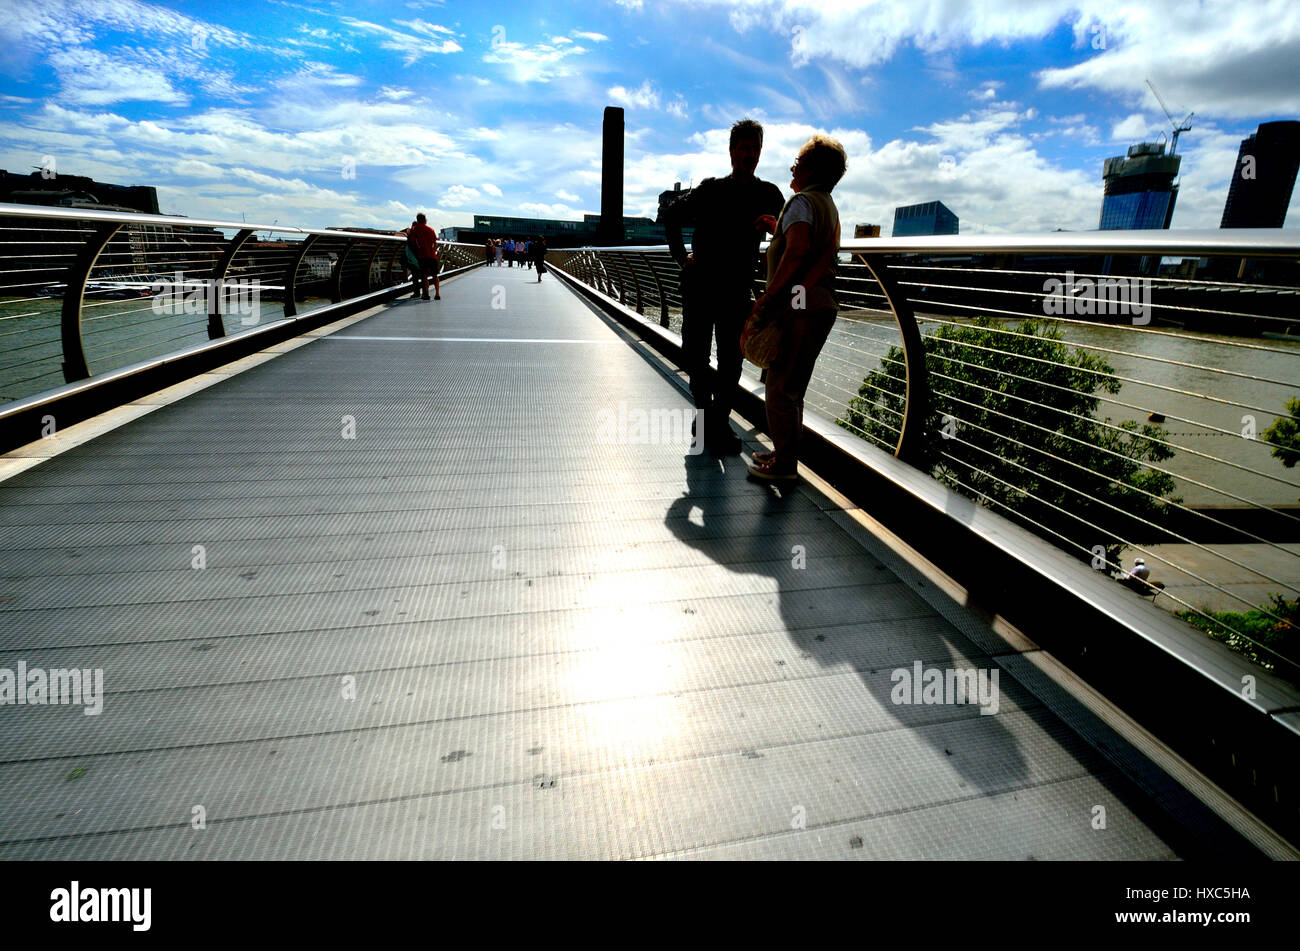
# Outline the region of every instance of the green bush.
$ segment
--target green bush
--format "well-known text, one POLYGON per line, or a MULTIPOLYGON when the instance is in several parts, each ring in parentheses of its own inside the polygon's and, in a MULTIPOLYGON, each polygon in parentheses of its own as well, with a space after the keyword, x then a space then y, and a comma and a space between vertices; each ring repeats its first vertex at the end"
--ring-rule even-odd
POLYGON ((1288 601, 1279 595, 1272 595, 1272 605, 1267 609, 1273 616, 1261 609, 1244 612, 1206 612, 1207 617, 1191 612, 1179 612, 1178 616, 1191 625, 1201 630, 1271 671, 1276 665, 1276 658, 1269 651, 1261 649, 1261 645, 1300 666, 1300 600, 1288 601))
POLYGON ((1272 425, 1262 433, 1263 438, 1274 445, 1272 455, 1280 459, 1286 468, 1293 468, 1300 460, 1300 398, 1293 398, 1286 403, 1287 416, 1277 418, 1272 425))
MULTIPOLYGON (((1162 525, 1174 487, 1173 478, 1144 464, 1171 458, 1163 427, 1129 421, 1108 426, 1110 419, 1097 419, 1098 391, 1117 393, 1122 385, 1102 356, 1069 347, 1055 322, 1029 318, 1014 326, 982 316, 965 325, 946 324, 924 339, 931 397, 923 444, 915 464, 957 491, 978 500, 1088 561, 1096 546, 1104 546, 1107 559, 1116 564, 1123 540, 1152 534, 1142 520, 1162 525)), ((904 404, 905 374, 902 349, 893 347, 878 370, 867 375, 839 424, 893 451, 904 404)))

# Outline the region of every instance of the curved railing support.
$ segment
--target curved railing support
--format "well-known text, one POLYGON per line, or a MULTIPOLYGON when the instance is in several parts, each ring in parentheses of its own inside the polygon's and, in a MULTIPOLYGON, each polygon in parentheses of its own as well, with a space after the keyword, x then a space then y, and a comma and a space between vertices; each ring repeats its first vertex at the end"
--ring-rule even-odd
POLYGON ((660 304, 660 325, 664 327, 669 327, 669 316, 668 299, 658 272, 654 265, 654 262, 647 257, 647 261, 650 271, 655 283, 660 304))
POLYGON ((99 256, 114 236, 125 226, 123 222, 99 224, 69 270, 62 307, 61 326, 63 357, 63 372, 66 382, 71 383, 90 377, 81 332, 81 321, 84 292, 90 274, 99 256))
POLYGON ((929 410, 929 392, 924 345, 912 306, 899 286, 888 274, 888 264, 883 260, 872 261, 868 255, 859 256, 879 285, 891 309, 900 332, 903 346, 906 382, 906 392, 900 436, 894 452, 895 456, 908 462, 914 461, 919 454, 921 445, 926 436, 924 430, 929 410))
MULTIPOLYGON (((223 298, 222 283, 235 256, 241 248, 255 232, 251 229, 242 229, 232 238, 230 243, 213 269, 211 286, 214 292, 208 296, 207 304, 208 328, 208 338, 214 340, 226 336, 221 305, 223 298)), ((177 293, 182 293, 182 289, 176 288, 177 293)))
POLYGON ((296 301, 296 287, 297 275, 303 260, 310 249, 319 240, 320 235, 313 234, 305 238, 297 252, 291 260, 287 268, 283 283, 285 287, 284 315, 287 319, 297 315, 296 301))
POLYGON ((339 303, 342 299, 342 279, 343 269, 348 257, 359 240, 355 239, 349 239, 340 252, 331 276, 330 289, 332 303, 339 303))

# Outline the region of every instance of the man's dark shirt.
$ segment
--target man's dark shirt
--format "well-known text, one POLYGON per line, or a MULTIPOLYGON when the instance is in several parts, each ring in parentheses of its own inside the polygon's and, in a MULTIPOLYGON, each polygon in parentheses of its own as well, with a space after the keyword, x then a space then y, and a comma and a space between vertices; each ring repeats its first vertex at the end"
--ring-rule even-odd
POLYGON ((665 230, 671 253, 680 265, 687 257, 681 233, 682 226, 695 225, 692 248, 696 268, 700 269, 707 280, 727 285, 748 285, 754 276, 759 244, 764 235, 754 227, 755 219, 762 215, 778 216, 785 202, 777 185, 752 177, 742 181, 730 175, 723 178, 708 178, 666 209, 664 215, 665 230))

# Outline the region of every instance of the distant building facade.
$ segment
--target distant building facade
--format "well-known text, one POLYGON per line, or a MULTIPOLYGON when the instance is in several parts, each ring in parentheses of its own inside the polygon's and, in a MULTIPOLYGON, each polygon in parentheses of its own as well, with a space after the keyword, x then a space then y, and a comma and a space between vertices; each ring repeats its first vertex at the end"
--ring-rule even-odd
MULTIPOLYGON (((470 243, 482 243, 489 239, 544 237, 549 248, 596 246, 601 242, 600 215, 586 214, 581 221, 492 215, 474 215, 474 225, 468 228, 456 226, 440 229, 439 236, 441 240, 470 243)), ((645 217, 626 217, 622 218, 621 245, 666 245, 666 237, 663 225, 645 217)), ((691 229, 684 229, 686 240, 690 240, 691 229)))
POLYGON ((855 226, 854 233, 854 238, 876 238, 880 237, 881 231, 881 226, 874 224, 860 224, 855 226))
POLYGON ((892 236, 899 237, 930 235, 955 235, 959 233, 959 218, 939 200, 925 203, 895 208, 892 236))
POLYGON ((1103 168, 1104 194, 1098 230, 1169 229, 1177 198, 1178 186, 1174 181, 1179 171, 1182 156, 1166 155, 1164 143, 1139 143, 1129 148, 1126 155, 1106 159, 1103 168))
POLYGON ((128 186, 99 182, 87 177, 59 173, 47 178, 38 170, 26 175, 0 170, 0 202, 139 213, 160 214, 156 188, 152 186, 128 186))
POLYGON ((1300 163, 1300 121, 1280 121, 1260 124, 1255 132, 1241 143, 1221 221, 1221 228, 1283 228, 1300 163))
POLYGON ((661 224, 666 209, 677 201, 683 199, 692 192, 692 188, 682 189, 680 182, 675 182, 672 189, 661 192, 658 199, 658 209, 655 222, 661 224))

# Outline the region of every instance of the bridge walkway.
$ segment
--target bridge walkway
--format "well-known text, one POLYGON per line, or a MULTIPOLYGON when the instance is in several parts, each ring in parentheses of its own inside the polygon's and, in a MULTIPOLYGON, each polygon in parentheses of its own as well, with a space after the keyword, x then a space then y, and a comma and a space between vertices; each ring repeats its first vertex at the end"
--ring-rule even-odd
POLYGON ((687 411, 690 402, 671 372, 551 276, 538 285, 531 270, 488 268, 448 281, 440 302, 396 301, 211 375, 128 409, 136 418, 0 481, 0 668, 103 670, 102 712, 36 704, 0 706, 0 857, 13 859, 704 858, 1129 859, 1255 854, 1251 845, 1044 673, 1050 667, 1030 644, 1000 635, 956 604, 863 527, 863 518, 811 481, 784 492, 748 481, 738 459, 688 455, 679 441, 642 439, 637 411, 687 411), (971 704, 893 703, 893 671, 925 668, 997 671, 996 714, 971 704))

